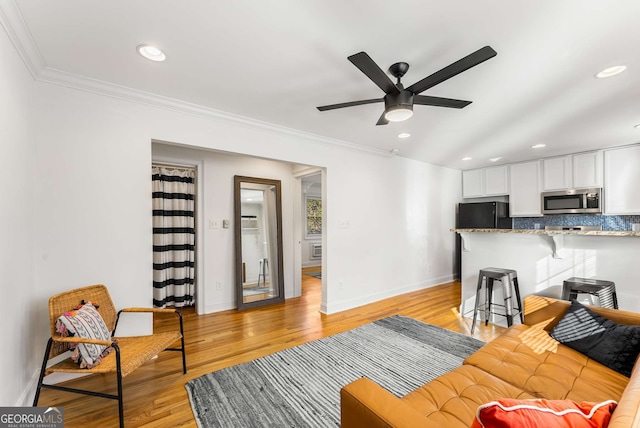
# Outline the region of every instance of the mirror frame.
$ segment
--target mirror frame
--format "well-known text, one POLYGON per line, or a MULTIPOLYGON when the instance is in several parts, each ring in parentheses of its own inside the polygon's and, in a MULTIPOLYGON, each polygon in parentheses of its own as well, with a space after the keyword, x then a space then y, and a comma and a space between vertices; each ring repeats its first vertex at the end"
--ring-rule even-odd
POLYGON ((234 178, 234 222, 235 240, 236 286, 237 310, 242 310, 277 303, 284 302, 283 250, 282 239, 282 212, 281 181, 279 180, 240 176, 236 175, 234 178), (276 223, 277 227, 276 236, 278 248, 277 254, 277 270, 279 274, 277 280, 278 296, 271 298, 245 303, 243 293, 243 264, 242 249, 241 208, 241 183, 248 183, 270 185, 274 186, 276 190, 276 223))

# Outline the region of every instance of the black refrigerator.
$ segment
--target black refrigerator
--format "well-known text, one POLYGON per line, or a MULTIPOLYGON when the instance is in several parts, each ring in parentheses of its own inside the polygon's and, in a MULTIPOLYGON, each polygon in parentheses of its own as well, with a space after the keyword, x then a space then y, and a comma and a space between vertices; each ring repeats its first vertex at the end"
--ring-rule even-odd
MULTIPOLYGON (((506 202, 479 202, 475 203, 462 203, 458 204, 456 223, 456 228, 472 228, 495 229, 512 229, 512 219, 509 215, 509 204, 506 202)), ((456 233, 456 270, 459 280, 461 277, 461 237, 456 233)))
POLYGON ((477 203, 459 203, 458 208, 457 228, 480 228, 503 229, 512 229, 512 219, 509 215, 509 204, 505 202, 481 202, 477 203))

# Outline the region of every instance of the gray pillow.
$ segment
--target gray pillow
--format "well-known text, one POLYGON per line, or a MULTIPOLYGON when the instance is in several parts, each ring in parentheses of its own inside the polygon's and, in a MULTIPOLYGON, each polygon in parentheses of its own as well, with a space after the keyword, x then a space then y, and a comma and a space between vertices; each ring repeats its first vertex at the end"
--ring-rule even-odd
POLYGON ((574 349, 579 352, 624 375, 630 377, 634 365, 640 351, 640 326, 619 324, 595 313, 577 301, 572 299, 569 310, 552 331, 551 336, 559 342, 574 349))

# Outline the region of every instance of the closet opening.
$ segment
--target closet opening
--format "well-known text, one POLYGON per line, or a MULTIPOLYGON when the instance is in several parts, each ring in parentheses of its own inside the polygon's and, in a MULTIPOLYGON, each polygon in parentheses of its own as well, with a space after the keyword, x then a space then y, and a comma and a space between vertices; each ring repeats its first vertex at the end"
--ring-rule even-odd
POLYGON ((153 306, 160 308, 168 307, 183 308, 194 307, 196 303, 197 275, 196 262, 197 224, 197 180, 198 170, 197 166, 191 166, 153 162, 152 167, 153 236, 153 306))

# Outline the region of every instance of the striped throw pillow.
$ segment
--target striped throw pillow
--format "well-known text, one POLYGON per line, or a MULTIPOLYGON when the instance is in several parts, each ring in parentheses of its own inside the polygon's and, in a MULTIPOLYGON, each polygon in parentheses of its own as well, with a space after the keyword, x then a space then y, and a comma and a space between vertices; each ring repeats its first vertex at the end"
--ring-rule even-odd
MULTIPOLYGON (((94 305, 90 302, 81 305, 79 308, 63 313, 58 319, 58 332, 66 330, 68 336, 111 341, 111 335, 104 321, 94 305)), ((108 354, 111 348, 103 345, 78 343, 75 348, 78 352, 74 353, 73 359, 79 364, 81 368, 91 368, 100 363, 103 357, 108 354)))

